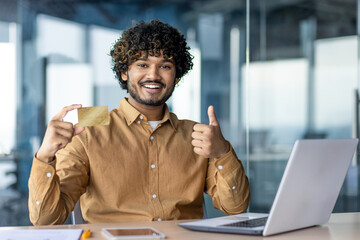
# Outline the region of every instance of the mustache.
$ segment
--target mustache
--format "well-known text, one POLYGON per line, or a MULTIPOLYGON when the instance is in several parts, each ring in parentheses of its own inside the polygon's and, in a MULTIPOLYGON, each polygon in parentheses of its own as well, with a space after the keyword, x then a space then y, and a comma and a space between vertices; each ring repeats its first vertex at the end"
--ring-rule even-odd
POLYGON ((143 80, 145 81, 140 81, 139 84, 141 85, 154 83, 159 84, 163 87, 167 87, 165 86, 167 85, 159 81, 155 80, 156 81, 150 80, 143 80))

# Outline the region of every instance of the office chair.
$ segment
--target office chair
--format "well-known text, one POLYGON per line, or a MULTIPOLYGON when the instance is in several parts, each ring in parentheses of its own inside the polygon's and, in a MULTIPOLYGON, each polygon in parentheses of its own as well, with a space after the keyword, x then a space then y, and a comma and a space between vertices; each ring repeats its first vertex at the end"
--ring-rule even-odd
POLYGON ((205 199, 204 197, 203 204, 203 219, 206 219, 207 217, 207 213, 206 208, 205 199))
POLYGON ((80 205, 80 201, 78 200, 75 206, 73 211, 71 213, 72 224, 74 225, 77 224, 86 224, 86 223, 82 216, 80 205))

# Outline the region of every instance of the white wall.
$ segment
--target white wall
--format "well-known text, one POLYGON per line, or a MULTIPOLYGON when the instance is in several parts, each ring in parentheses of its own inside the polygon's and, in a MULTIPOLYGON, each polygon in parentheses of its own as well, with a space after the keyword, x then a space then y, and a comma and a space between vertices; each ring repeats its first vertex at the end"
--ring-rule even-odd
MULTIPOLYGON (((249 74, 250 78, 248 82, 249 110, 249 122, 251 128, 260 129, 283 127, 292 127, 305 128, 307 109, 306 101, 307 95, 307 61, 304 59, 292 59, 290 60, 282 60, 262 62, 256 62, 250 63, 249 70, 249 74)), ((243 98, 242 103, 245 104, 245 88, 243 88, 242 96, 243 98)))
POLYGON ((0 43, 0 107, 1 111, 0 124, 0 154, 5 153, 9 153, 14 146, 15 140, 16 116, 16 55, 15 44, 11 43, 0 43))
POLYGON ((180 82, 175 88, 174 92, 170 100, 170 104, 168 104, 172 106, 172 111, 177 115, 179 119, 187 119, 195 121, 200 122, 201 118, 200 114, 201 102, 201 58, 200 49, 193 43, 191 47, 190 53, 194 56, 193 63, 194 65, 192 70, 186 75, 183 78, 180 82))
POLYGON ((352 123, 354 115, 354 92, 357 88, 358 50, 358 40, 356 36, 345 37, 319 40, 317 40, 315 47, 316 51, 315 68, 315 126, 320 129, 325 128, 332 128, 342 126, 348 126, 352 123))
POLYGON ((111 47, 120 36, 123 31, 112 29, 96 26, 90 26, 90 51, 91 53, 90 60, 94 75, 94 84, 96 88, 96 94, 95 105, 108 105, 109 109, 117 108, 119 104, 123 97, 127 96, 127 92, 121 88, 112 70, 112 65, 110 53, 111 47))
POLYGON ((77 23, 41 14, 37 16, 37 48, 38 56, 47 56, 53 54, 64 56, 70 60, 77 61, 81 62, 85 60, 85 39, 86 35, 85 26, 77 23))

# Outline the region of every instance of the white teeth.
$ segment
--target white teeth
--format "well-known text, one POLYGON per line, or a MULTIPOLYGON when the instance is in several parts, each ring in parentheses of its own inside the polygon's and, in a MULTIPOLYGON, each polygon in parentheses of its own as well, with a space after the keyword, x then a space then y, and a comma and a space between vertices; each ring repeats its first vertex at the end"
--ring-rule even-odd
POLYGON ((157 85, 144 85, 144 87, 154 89, 156 89, 161 88, 157 85))

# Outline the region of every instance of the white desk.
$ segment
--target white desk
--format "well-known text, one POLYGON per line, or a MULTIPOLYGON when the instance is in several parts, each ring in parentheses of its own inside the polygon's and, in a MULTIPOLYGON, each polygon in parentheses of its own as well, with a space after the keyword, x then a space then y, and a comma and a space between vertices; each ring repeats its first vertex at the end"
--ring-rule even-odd
MULTIPOLYGON (((161 222, 137 222, 119 223, 97 224, 71 225, 44 226, 38 227, 24 227, 27 228, 45 228, 49 229, 54 228, 61 228, 65 229, 70 228, 75 228, 90 229, 92 233, 90 240, 107 239, 101 232, 101 229, 107 227, 139 227, 150 226, 155 228, 164 233, 168 237, 165 239, 175 239, 179 240, 186 239, 202 240, 223 239, 235 239, 239 240, 244 239, 264 239, 262 236, 255 236, 231 234, 212 233, 191 231, 182 228, 177 225, 180 221, 165 221, 161 222)), ((274 240, 295 240, 313 239, 326 240, 351 240, 360 239, 360 213, 339 213, 337 214, 332 214, 330 221, 326 224, 305 229, 290 232, 267 237, 265 239, 274 240)), ((0 228, 1 229, 14 229, 25 228, 23 227, 0 228)))

